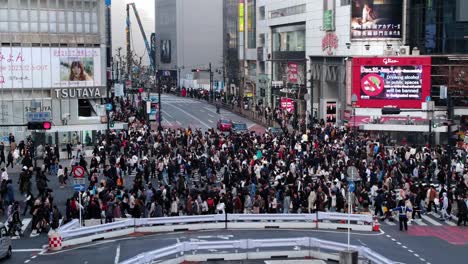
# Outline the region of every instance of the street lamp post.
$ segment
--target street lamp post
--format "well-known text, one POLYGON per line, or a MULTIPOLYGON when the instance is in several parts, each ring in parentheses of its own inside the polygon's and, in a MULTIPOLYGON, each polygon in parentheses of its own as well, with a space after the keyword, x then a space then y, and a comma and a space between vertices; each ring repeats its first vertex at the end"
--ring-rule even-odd
POLYGON ((353 93, 351 97, 352 106, 353 110, 353 147, 354 149, 353 154, 356 148, 356 132, 357 134, 356 125, 356 110, 355 106, 357 102, 357 95, 353 93))

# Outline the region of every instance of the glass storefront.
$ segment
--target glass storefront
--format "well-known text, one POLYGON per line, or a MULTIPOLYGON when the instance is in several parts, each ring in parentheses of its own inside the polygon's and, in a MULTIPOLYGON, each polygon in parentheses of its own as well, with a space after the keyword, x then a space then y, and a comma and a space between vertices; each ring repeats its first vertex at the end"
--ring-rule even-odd
MULTIPOLYGON (((303 87, 305 87, 306 80, 305 75, 305 24, 297 24, 288 26, 276 27, 272 29, 272 44, 273 48, 272 57, 272 88, 276 91, 272 92, 278 94, 282 88, 289 88, 287 92, 297 92, 303 87)), ((300 91, 302 93, 305 91, 300 91)))

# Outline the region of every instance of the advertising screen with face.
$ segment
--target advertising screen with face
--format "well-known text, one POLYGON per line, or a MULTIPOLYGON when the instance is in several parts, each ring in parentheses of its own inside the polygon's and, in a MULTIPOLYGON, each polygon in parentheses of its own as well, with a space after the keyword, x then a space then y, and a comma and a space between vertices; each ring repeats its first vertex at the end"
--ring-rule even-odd
POLYGON ((379 107, 390 106, 404 108, 421 108, 421 102, 424 102, 430 91, 430 57, 414 57, 416 58, 404 57, 389 58, 357 58, 353 59, 353 93, 358 96, 358 107, 379 107))

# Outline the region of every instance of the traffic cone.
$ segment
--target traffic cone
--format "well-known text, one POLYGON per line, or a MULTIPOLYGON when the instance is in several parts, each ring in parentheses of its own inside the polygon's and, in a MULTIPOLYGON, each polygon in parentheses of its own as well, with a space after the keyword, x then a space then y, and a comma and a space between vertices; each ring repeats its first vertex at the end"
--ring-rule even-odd
POLYGON ((373 231, 378 232, 380 232, 380 225, 377 217, 374 217, 373 230, 373 231))

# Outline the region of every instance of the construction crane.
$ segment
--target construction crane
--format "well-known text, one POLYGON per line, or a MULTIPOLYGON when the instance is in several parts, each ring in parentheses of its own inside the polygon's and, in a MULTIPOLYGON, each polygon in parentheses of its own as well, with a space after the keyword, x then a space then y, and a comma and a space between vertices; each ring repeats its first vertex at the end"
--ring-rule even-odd
POLYGON ((141 34, 142 34, 146 50, 149 57, 150 64, 153 69, 155 69, 155 62, 154 53, 151 48, 145 33, 139 14, 136 8, 135 3, 129 3, 126 7, 127 16, 126 27, 126 31, 127 59, 127 66, 128 78, 131 82, 131 72, 133 64, 132 62, 131 53, 132 55, 131 48, 131 33, 130 10, 130 6, 131 6, 134 12, 141 34))

